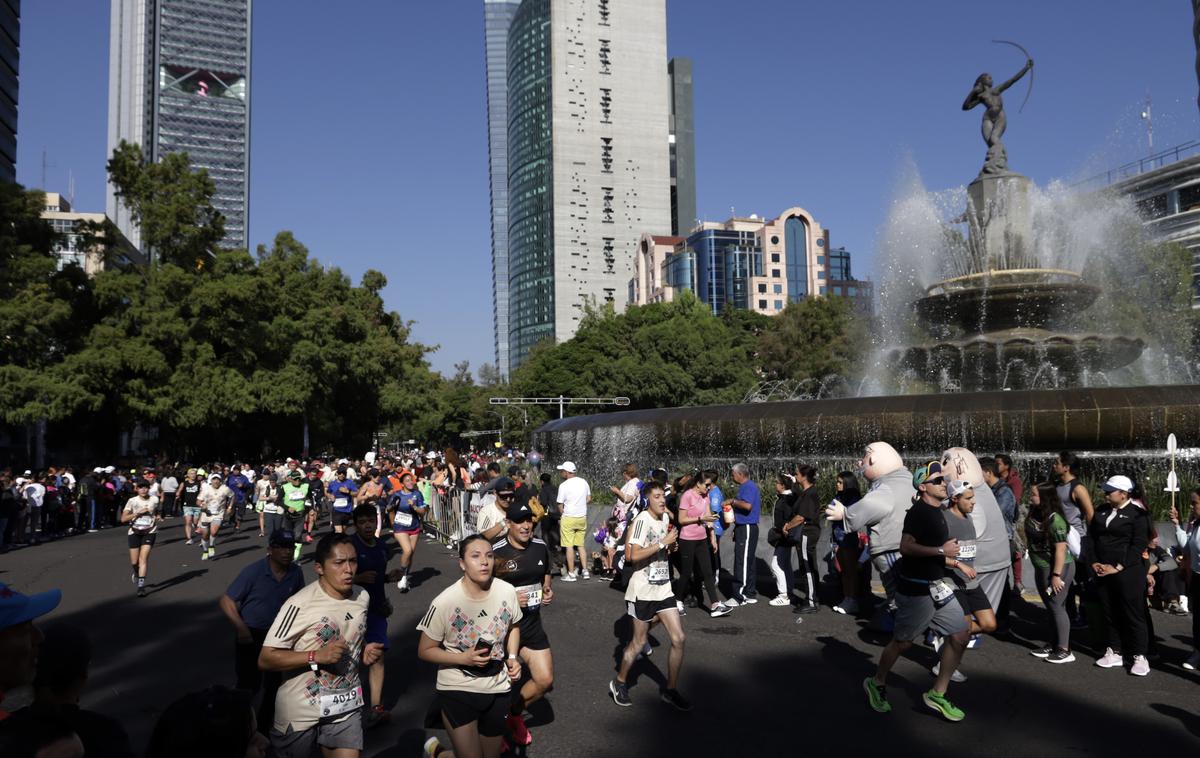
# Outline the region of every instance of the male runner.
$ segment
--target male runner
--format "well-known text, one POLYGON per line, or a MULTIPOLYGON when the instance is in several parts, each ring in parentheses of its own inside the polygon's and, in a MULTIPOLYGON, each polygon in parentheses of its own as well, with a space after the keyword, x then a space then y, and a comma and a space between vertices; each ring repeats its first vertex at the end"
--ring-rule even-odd
POLYGON ((202 550, 201 560, 215 560, 215 538, 226 515, 227 510, 234 501, 234 494, 222 481, 221 475, 215 473, 210 476, 209 483, 201 490, 198 501, 203 510, 201 516, 199 526, 200 542, 202 550))
POLYGON ((516 745, 529 745, 533 740, 522 716, 525 709, 551 689, 554 677, 550 643, 542 625, 540 609, 553 600, 550 572, 550 556, 546 544, 533 536, 533 513, 528 505, 514 502, 507 509, 507 535, 493 545, 496 576, 514 585, 523 615, 520 623, 520 655, 531 676, 513 697, 507 723, 516 745))
POLYGON ((346 527, 353 522, 353 501, 358 489, 357 485, 352 481, 348 479, 348 470, 343 466, 339 466, 336 472, 335 479, 328 484, 328 491, 332 499, 332 525, 335 533, 343 533, 346 527))
POLYGON ((662 623, 667 629, 671 642, 668 664, 667 686, 660 693, 661 700, 681 711, 690 711, 692 706, 677 690, 679 673, 683 663, 685 636, 670 582, 670 570, 667 553, 677 543, 678 531, 671 528, 670 516, 666 511, 665 493, 661 484, 654 480, 643 487, 647 508, 637 515, 627 531, 628 536, 625 547, 626 559, 633 569, 625 594, 628 614, 632 617, 633 637, 625 648, 617 677, 610 682, 609 689, 615 703, 625 708, 632 705, 626 682, 630 669, 646 646, 648 632, 654 622, 662 623))
MULTIPOLYGON (((375 505, 366 503, 356 506, 353 514, 356 532, 352 539, 357 555, 357 572, 353 581, 367 590, 369 599, 365 640, 368 644, 377 643, 385 654, 388 649, 387 619, 393 610, 385 595, 386 582, 399 581, 400 571, 387 572, 389 552, 385 544, 375 536, 377 513, 375 505)), ((382 704, 382 691, 385 673, 383 655, 367 668, 371 709, 365 716, 365 726, 369 728, 389 720, 391 715, 382 704)))
MULTIPOLYGON (((975 507, 974 486, 965 480, 950 481, 947 487, 950 503, 943 511, 950 539, 957 541, 959 548, 958 556, 946 562, 945 577, 955 585, 955 594, 964 613, 972 635, 995 632, 996 626, 996 616, 988 598, 980 584, 975 567, 977 552, 976 530, 971 515, 975 507)), ((956 682, 965 682, 968 677, 957 667, 951 679, 956 682)), ((932 672, 936 676, 939 670, 940 663, 933 667, 932 672)))

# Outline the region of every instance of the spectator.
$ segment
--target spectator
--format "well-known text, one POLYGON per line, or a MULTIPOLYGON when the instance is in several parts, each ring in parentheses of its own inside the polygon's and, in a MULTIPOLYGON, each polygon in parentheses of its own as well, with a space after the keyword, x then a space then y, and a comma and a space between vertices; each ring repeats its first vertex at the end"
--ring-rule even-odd
POLYGON ((268 741, 258 730, 249 692, 217 686, 198 692, 189 693, 168 706, 156 723, 145 758, 204 758, 229 757, 264 758, 267 752, 268 741))
POLYGON ((1181 546, 1184 560, 1189 569, 1189 577, 1187 598, 1192 616, 1192 642, 1193 652, 1184 664, 1184 669, 1195 670, 1200 668, 1200 489, 1193 491, 1190 496, 1191 513, 1185 525, 1182 525, 1178 509, 1173 507, 1170 513, 1170 519, 1174 526, 1177 544, 1181 546))
POLYGON ((1056 664, 1069 663, 1076 660, 1070 650, 1070 620, 1066 609, 1067 593, 1075 574, 1075 559, 1068 547, 1068 533, 1071 529, 1064 514, 1056 485, 1050 481, 1033 486, 1030 493, 1030 509, 1024 525, 1031 562, 1034 568, 1036 588, 1052 620, 1053 636, 1049 645, 1031 651, 1031 654, 1056 664))
POLYGON ((1161 610, 1178 616, 1184 613, 1180 605, 1180 598, 1184 593, 1184 583, 1180 575, 1179 565, 1174 556, 1159 544, 1159 537, 1157 531, 1152 529, 1147 551, 1149 562, 1147 576, 1148 592, 1152 598, 1157 598, 1161 610))
MULTIPOLYGON (((834 611, 842 614, 853 615, 859 611, 859 579, 862 559, 866 557, 863 549, 864 545, 859 532, 847 530, 842 521, 832 521, 831 541, 835 554, 835 561, 839 572, 843 598, 839 603, 833 606, 834 611)), ((852 472, 843 471, 838 473, 835 483, 836 495, 830 506, 836 503, 849 508, 862 498, 858 480, 852 472)))
POLYGON ((57 589, 29 596, 14 591, 6 584, 0 582, 0 722, 10 715, 3 709, 3 699, 6 692, 31 683, 34 678, 39 649, 44 637, 34 620, 54 610, 61 601, 61 591, 57 589))
POLYGON ((1143 554, 1148 545, 1150 528, 1148 515, 1130 499, 1134 484, 1127 476, 1118 475, 1109 478, 1103 486, 1107 502, 1096 511, 1088 531, 1093 563, 1091 567, 1097 578, 1097 586, 1102 613, 1107 627, 1107 649, 1096 665, 1106 668, 1122 667, 1123 655, 1132 657, 1131 673, 1138 676, 1147 676, 1150 670, 1147 658, 1148 638, 1146 623, 1146 572, 1143 554))
POLYGON ((0 754, 8 758, 82 758, 85 754, 83 745, 79 737, 63 717, 50 714, 37 714, 25 718, 9 720, 0 726, 0 754))

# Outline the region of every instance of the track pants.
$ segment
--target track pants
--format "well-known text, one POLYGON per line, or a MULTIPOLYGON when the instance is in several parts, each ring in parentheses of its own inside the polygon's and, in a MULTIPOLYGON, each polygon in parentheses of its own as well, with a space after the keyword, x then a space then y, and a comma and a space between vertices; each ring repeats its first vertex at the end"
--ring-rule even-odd
POLYGON ((801 529, 800 540, 795 544, 800 569, 804 576, 804 588, 806 601, 813 605, 818 605, 819 565, 817 561, 817 545, 820 535, 819 528, 805 527, 801 529))
POLYGON ((1146 578, 1145 567, 1139 561, 1114 575, 1097 577, 1096 582, 1101 608, 1107 628, 1107 646, 1127 656, 1146 655, 1148 647, 1148 635, 1145 615, 1146 597, 1146 578))
POLYGON ((740 601, 747 598, 752 598, 757 595, 756 582, 757 575, 755 550, 758 542, 759 532, 759 524, 735 524, 734 531, 735 544, 734 565, 734 598, 740 601))

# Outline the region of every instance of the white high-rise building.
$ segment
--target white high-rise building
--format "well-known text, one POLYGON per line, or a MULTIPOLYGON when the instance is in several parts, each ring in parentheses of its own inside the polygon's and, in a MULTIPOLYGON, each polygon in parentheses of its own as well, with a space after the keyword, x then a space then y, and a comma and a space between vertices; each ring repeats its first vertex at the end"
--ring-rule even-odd
POLYGON ((507 371, 522 363, 533 346, 544 339, 565 340, 573 337, 588 302, 625 307, 641 233, 648 231, 671 232, 670 144, 670 109, 665 0, 523 0, 508 27, 507 86, 509 366, 500 368, 507 371))
MULTIPOLYGON (((187 152, 193 168, 205 168, 216 187, 213 204, 225 217, 225 247, 246 247, 249 189, 251 0, 111 0, 107 158, 122 140, 140 145, 147 160, 156 162, 169 153, 187 152)), ((111 184, 107 185, 106 212, 123 233, 140 250, 142 238, 111 184)))

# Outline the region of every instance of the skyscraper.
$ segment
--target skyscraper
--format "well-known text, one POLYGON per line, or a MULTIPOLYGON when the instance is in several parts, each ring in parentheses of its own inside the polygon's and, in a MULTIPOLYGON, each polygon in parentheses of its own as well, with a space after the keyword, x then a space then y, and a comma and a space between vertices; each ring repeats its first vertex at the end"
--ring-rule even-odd
POLYGON ((672 58, 667 66, 670 79, 670 147, 672 235, 686 235, 697 221, 693 102, 692 61, 687 58, 672 58))
POLYGON ((509 26, 522 0, 484 0, 489 160, 489 184, 491 203, 493 314, 495 357, 497 368, 505 374, 509 369, 509 311, 508 208, 508 70, 507 55, 509 26))
POLYGON ((20 0, 0 0, 0 180, 15 182, 19 61, 20 21, 20 0))
POLYGON ((665 0, 523 0, 513 17, 508 32, 508 166, 509 370, 520 364, 533 346, 544 339, 565 340, 573 336, 588 302, 624 308, 640 235, 647 230, 671 230, 669 126, 669 82, 667 70, 665 0))
MULTIPOLYGON (((108 154, 123 140, 140 145, 148 161, 157 162, 169 153, 186 152, 194 168, 205 168, 217 188, 212 203, 225 217, 226 236, 223 244, 230 247, 246 247, 249 194, 249 171, 251 0, 111 0, 108 154)), ((140 247, 139 233, 109 184, 105 210, 132 243, 140 247)))

